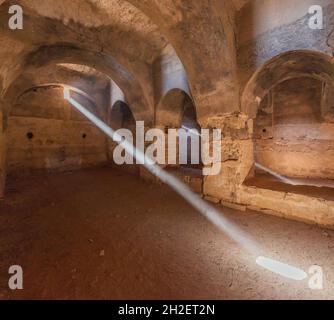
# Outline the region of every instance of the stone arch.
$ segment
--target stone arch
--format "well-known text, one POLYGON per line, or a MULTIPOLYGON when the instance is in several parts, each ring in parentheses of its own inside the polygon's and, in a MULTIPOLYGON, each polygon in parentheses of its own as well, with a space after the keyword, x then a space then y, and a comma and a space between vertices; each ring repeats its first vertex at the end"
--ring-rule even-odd
POLYGON ((261 174, 277 175, 286 181, 284 177, 309 179, 323 179, 327 177, 333 177, 333 167, 329 165, 332 154, 332 142, 333 126, 329 117, 332 112, 328 106, 333 107, 334 77, 334 58, 320 52, 304 50, 284 52, 270 60, 254 74, 246 86, 242 99, 242 111, 254 120, 254 152, 255 162, 261 174))
POLYGON ((188 81, 188 77, 185 69, 174 48, 170 44, 163 49, 159 57, 154 61, 153 65, 153 69, 155 85, 155 100, 159 102, 164 95, 173 89, 178 89, 182 90, 190 96, 191 95, 188 81))
POLYGON ((64 87, 68 88, 71 92, 71 96, 88 110, 100 118, 105 117, 105 106, 98 105, 96 99, 80 89, 64 83, 44 83, 46 84, 31 87, 19 95, 15 103, 12 107, 6 131, 7 144, 6 155, 7 169, 8 173, 28 173, 32 170, 61 170, 74 169, 89 166, 93 163, 104 164, 107 160, 107 142, 103 133, 93 125, 64 98, 64 87), (90 157, 93 152, 94 160, 90 157), (52 102, 48 101, 51 97, 52 102))
MULTIPOLYGON (((109 124, 113 130, 126 129, 131 131, 133 139, 133 145, 135 145, 136 137, 136 121, 129 105, 123 100, 117 100, 109 110, 108 121, 109 124)), ((136 164, 136 160, 137 159, 133 158, 133 165, 126 165, 118 166, 116 167, 131 174, 136 175, 140 175, 140 167, 136 164)), ((109 140, 108 147, 108 156, 110 160, 112 165, 115 166, 113 155, 114 151, 118 144, 111 140, 109 140)))
POLYGON ((109 112, 109 123, 113 130, 122 129, 129 129, 132 131, 136 130, 135 129, 136 121, 134 116, 129 105, 124 101, 123 100, 119 100, 114 103, 109 112))
POLYGON ((258 108, 263 100, 272 88, 281 83, 287 80, 295 78, 310 77, 321 81, 328 84, 330 87, 334 87, 334 59, 326 54, 320 52, 305 50, 299 50, 282 53, 270 60, 259 69, 251 78, 245 88, 242 96, 241 105, 241 111, 246 114, 251 118, 256 118, 258 108))
MULTIPOLYGON (((103 3, 89 0, 74 0, 69 3, 67 0, 60 0, 55 8, 51 0, 30 2, 24 0, 24 29, 29 32, 13 32, 8 28, 3 28, 4 42, 8 43, 8 46, 4 46, 1 51, 3 55, 7 54, 6 58, 2 57, 5 67, 1 69, 4 89, 8 87, 13 79, 13 73, 20 73, 26 54, 31 50, 36 50, 40 45, 51 46, 59 43, 64 46, 78 47, 96 54, 102 53, 116 60, 132 74, 140 85, 146 99, 153 109, 153 89, 151 83, 151 77, 150 62, 159 54, 160 48, 164 47, 166 41, 148 18, 139 10, 125 1, 111 0, 103 3)), ((0 7, 0 14, 4 16, 8 14, 8 7, 11 1, 5 1, 0 7)))
POLYGON ((70 87, 75 91, 79 91, 84 95, 94 104, 100 109, 104 109, 108 102, 101 90, 108 87, 110 81, 108 77, 102 74, 95 73, 94 77, 77 71, 71 70, 57 66, 46 66, 32 70, 26 70, 11 86, 7 92, 3 105, 4 112, 4 123, 5 127, 13 107, 16 104, 20 97, 33 88, 52 86, 57 86, 61 87, 65 86, 70 87))
MULTIPOLYGON (((234 46, 235 39, 230 14, 233 7, 231 1, 223 1, 213 0, 210 6, 199 1, 195 3, 190 1, 174 1, 170 0, 163 2, 130 0, 126 1, 115 1, 115 5, 101 1, 81 1, 77 0, 70 4, 64 0, 59 2, 57 9, 53 12, 47 2, 39 5, 29 4, 25 10, 26 19, 25 24, 25 29, 36 30, 27 37, 22 38, 22 33, 12 33, 9 29, 5 31, 7 37, 14 41, 13 45, 8 46, 13 53, 4 63, 15 68, 5 68, 3 85, 6 89, 17 75, 21 73, 21 62, 28 50, 35 50, 38 44, 51 45, 62 42, 63 47, 71 45, 73 50, 80 46, 95 56, 105 55, 109 58, 113 57, 134 75, 141 90, 137 98, 144 100, 144 107, 149 108, 153 114, 154 106, 151 64, 169 41, 175 49, 186 69, 193 98, 198 108, 198 117, 204 119, 219 112, 239 111, 239 95, 235 68, 236 62, 234 46), (123 18, 124 14, 117 14, 117 10, 133 12, 135 18, 126 21, 132 28, 125 27, 122 19, 117 25, 109 24, 111 13, 123 18), (91 12, 97 13, 92 21, 87 22, 87 16, 91 16, 91 12), (122 10, 117 4, 132 4, 131 11, 126 5, 122 10), (81 11, 72 10, 79 1, 81 11), (143 23, 145 27, 145 36, 141 35, 143 23), (211 53, 207 52, 210 47, 216 48, 211 53), (18 50, 13 50, 14 45, 18 45, 18 50)), ((1 10, 6 11, 5 5, 1 10)), ((134 103, 130 102, 133 109, 134 103)))
POLYGON ((232 9, 233 5, 230 1, 220 1, 214 0, 208 5, 200 2, 167 0, 158 2, 151 0, 147 1, 137 0, 127 0, 147 15, 158 27, 172 45, 183 64, 187 73, 192 94, 198 108, 198 117, 201 121, 214 114, 221 112, 225 113, 239 111, 239 97, 236 93, 237 83, 236 73, 233 67, 237 64, 233 47, 235 43, 235 35, 228 12, 232 9), (207 48, 214 47, 216 52, 208 54, 207 48), (206 76, 210 74, 210 79, 206 76))
POLYGON ((24 95, 30 92, 30 91, 42 88, 61 88, 63 89, 65 87, 69 88, 71 91, 78 95, 80 95, 84 97, 92 103, 95 107, 97 106, 94 98, 80 89, 79 89, 76 87, 71 86, 71 85, 60 82, 56 82, 58 83, 48 83, 37 85, 32 86, 29 88, 25 90, 17 97, 17 101, 24 97, 24 95))
MULTIPOLYGON (((143 120, 150 125, 153 123, 153 111, 149 102, 145 99, 145 95, 140 85, 132 75, 113 58, 102 53, 96 53, 68 46, 57 46, 52 46, 42 47, 26 56, 25 61, 25 73, 30 73, 41 68, 47 67, 51 68, 58 64, 65 63, 74 64, 78 64, 92 68, 104 74, 115 82, 121 88, 125 95, 127 101, 131 104, 133 114, 137 120, 143 120)), ((10 86, 5 92, 5 105, 8 109, 18 92, 16 86, 20 82, 20 76, 17 76, 10 86)))
POLYGON ((201 146, 197 144, 197 142, 201 143, 200 129, 201 129, 197 119, 197 111, 194 103, 191 97, 184 91, 178 88, 174 88, 166 93, 159 103, 156 112, 156 126, 165 130, 170 128, 179 129, 184 129, 179 131, 179 138, 183 141, 187 141, 187 164, 182 166, 185 167, 201 168, 201 146), (193 152, 200 153, 198 158, 199 162, 191 166, 192 154, 193 152), (193 141, 197 146, 195 150, 194 148, 193 141))
MULTIPOLYGON (((59 82, 57 83, 46 83, 38 85, 32 86, 21 93, 17 98, 11 109, 12 114, 9 114, 9 117, 13 115, 16 116, 25 116, 29 117, 29 114, 38 112, 39 113, 44 111, 39 108, 38 110, 25 111, 24 109, 26 109, 24 105, 27 98, 35 98, 30 94, 34 93, 35 95, 44 91, 44 95, 47 92, 51 92, 55 93, 59 96, 60 94, 61 100, 65 101, 63 98, 65 88, 69 89, 73 98, 81 104, 85 106, 85 108, 100 118, 103 119, 105 115, 104 113, 105 109, 104 106, 99 105, 97 99, 90 94, 85 92, 79 88, 63 83, 59 82)), ((87 121, 87 119, 75 110, 73 110, 72 106, 68 105, 69 109, 74 111, 68 113, 67 117, 69 118, 75 114, 78 121, 79 120, 83 120, 87 121)), ((64 113, 65 118, 66 120, 66 116, 64 113)), ((46 108, 45 110, 51 108, 46 108)))
POLYGON ((180 128, 182 125, 182 119, 184 114, 185 108, 188 104, 192 104, 196 116, 196 109, 192 99, 186 92, 178 88, 173 88, 166 93, 162 98, 159 103, 156 109, 156 124, 158 127, 173 128, 180 128))
POLYGON ((48 83, 51 83, 57 85, 65 85, 77 88, 92 98, 96 95, 96 88, 99 87, 105 86, 109 83, 109 79, 106 75, 100 74, 93 78, 83 73, 55 66, 55 67, 46 66, 36 69, 32 72, 27 71, 21 74, 21 75, 11 87, 6 96, 8 101, 13 102, 24 92, 28 90, 32 87, 42 86, 48 83))

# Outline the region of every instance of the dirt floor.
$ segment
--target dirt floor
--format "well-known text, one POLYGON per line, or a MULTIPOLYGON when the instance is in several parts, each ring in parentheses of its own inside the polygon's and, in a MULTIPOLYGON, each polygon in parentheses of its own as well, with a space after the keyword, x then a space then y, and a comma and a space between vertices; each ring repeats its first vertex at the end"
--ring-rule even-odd
POLYGON ((309 279, 301 281, 289 280, 264 269, 256 264, 256 257, 241 248, 222 232, 209 223, 180 197, 167 188, 150 184, 132 176, 105 168, 98 168, 78 172, 49 175, 39 175, 32 178, 9 179, 7 198, 0 206, 0 299, 7 299, 305 299, 334 298, 334 232, 305 224, 281 219, 252 212, 244 213, 223 208, 218 209, 261 245, 264 256, 275 259, 299 268, 307 272, 312 265, 322 266, 324 273, 324 290, 311 290, 308 285, 309 279), (8 287, 8 270, 11 265, 22 265, 24 272, 24 291, 10 291, 8 287))

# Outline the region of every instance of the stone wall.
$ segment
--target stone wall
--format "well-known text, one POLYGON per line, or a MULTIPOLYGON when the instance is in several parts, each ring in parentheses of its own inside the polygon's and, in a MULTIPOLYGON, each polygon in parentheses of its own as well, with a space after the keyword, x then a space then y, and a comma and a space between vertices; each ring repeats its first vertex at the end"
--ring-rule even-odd
POLYGON ((322 117, 321 110, 323 84, 319 81, 311 78, 299 78, 286 81, 276 87, 272 90, 271 99, 272 108, 271 113, 262 108, 258 112, 258 116, 255 122, 256 126, 255 130, 256 134, 256 161, 275 172, 288 177, 311 178, 334 179, 334 167, 333 163, 334 155, 334 124, 328 122, 322 117))
POLYGON ((254 176, 254 150, 255 144, 253 140, 253 121, 248 119, 247 115, 239 114, 222 117, 218 117, 205 124, 217 128, 221 128, 223 133, 222 150, 222 169, 220 175, 204 177, 203 188, 203 194, 204 198, 211 202, 236 209, 245 211, 247 209, 259 211, 263 213, 296 220, 314 224, 318 224, 329 228, 333 228, 334 222, 334 202, 317 195, 308 195, 296 193, 286 190, 273 190, 260 187, 246 185, 246 179, 250 177, 254 176))
POLYGON ((222 129, 222 165, 221 173, 218 175, 204 177, 204 196, 218 200, 218 202, 223 201, 231 203, 237 203, 237 193, 240 187, 248 176, 252 173, 254 162, 254 144, 252 139, 253 127, 252 120, 248 120, 248 116, 241 114, 235 114, 227 116, 214 118, 204 126, 222 129))
POLYGON ((296 0, 292 1, 288 0, 256 0, 249 1, 237 15, 236 20, 237 38, 238 74, 241 87, 243 89, 248 80, 257 69, 270 59, 284 52, 303 49, 319 51, 332 55, 333 51, 330 40, 333 23, 333 15, 334 11, 333 6, 329 0, 320 0, 315 3, 311 0, 296 0), (315 4, 323 6, 325 28, 322 30, 313 30, 309 28, 309 18, 308 9, 315 4))
MULTIPOLYGON (((70 170, 99 165, 107 162, 107 140, 103 133, 80 114, 70 105, 63 99, 63 90, 59 88, 41 88, 32 90, 22 96, 12 109, 11 115, 8 122, 7 135, 8 140, 7 145, 7 163, 8 173, 13 174, 23 173, 38 169, 41 170, 70 170)), ((87 99, 82 99, 82 103, 92 111, 96 112, 96 107, 87 99)))

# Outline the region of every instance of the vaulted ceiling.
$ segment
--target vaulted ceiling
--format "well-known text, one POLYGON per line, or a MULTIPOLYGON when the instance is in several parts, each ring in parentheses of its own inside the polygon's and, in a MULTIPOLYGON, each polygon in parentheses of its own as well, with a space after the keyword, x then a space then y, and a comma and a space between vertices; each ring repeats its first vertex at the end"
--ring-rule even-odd
POLYGON ((154 107, 154 87, 152 75, 152 64, 167 45, 171 45, 182 62, 188 76, 190 86, 195 103, 205 108, 211 108, 213 112, 218 111, 222 105, 236 105, 235 65, 233 19, 235 9, 240 7, 243 2, 238 1, 206 0, 202 1, 184 0, 68 0, 26 0, 8 1, 0 1, 0 38, 2 45, 0 49, 0 85, 3 97, 26 70, 31 70, 45 67, 58 68, 61 63, 81 65, 94 69, 113 79, 124 92, 130 92, 133 102, 146 107, 152 111, 154 107), (8 26, 9 15, 8 10, 10 5, 21 5, 24 13, 24 30, 10 30, 8 26))

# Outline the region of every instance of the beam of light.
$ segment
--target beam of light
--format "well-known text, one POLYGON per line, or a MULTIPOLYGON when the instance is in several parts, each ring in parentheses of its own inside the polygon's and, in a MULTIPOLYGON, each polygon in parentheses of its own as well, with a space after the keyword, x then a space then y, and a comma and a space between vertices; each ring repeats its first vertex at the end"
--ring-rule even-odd
POLYGON ((182 129, 183 129, 191 133, 192 134, 196 135, 200 137, 201 137, 201 135, 198 131, 198 130, 191 128, 189 128, 184 125, 182 125, 182 129))
MULTIPOLYGON (((180 195, 193 207, 205 217, 210 222, 216 227, 227 235, 244 249, 253 255, 257 257, 256 263, 260 266, 283 277, 296 280, 303 280, 308 276, 304 271, 271 259, 259 256, 260 248, 258 244, 233 223, 223 216, 218 210, 192 191, 190 188, 174 176, 168 173, 156 164, 152 164, 152 160, 139 150, 127 141, 123 140, 120 144, 125 149, 127 153, 134 157, 143 164, 149 171, 163 182, 168 185, 180 195)), ((75 108, 92 122, 103 132, 112 139, 121 138, 115 131, 70 96, 71 87, 64 87, 64 98, 75 108)), ((116 140, 121 141, 121 139, 116 140)))
POLYGON ((262 258, 261 256, 257 258, 256 263, 260 266, 274 273, 284 277, 290 279, 298 281, 302 281, 308 277, 307 273, 302 270, 284 263, 271 259, 263 257, 262 258))
MULTIPOLYGON (((219 211, 196 194, 186 185, 179 180, 174 176, 168 173, 156 164, 152 164, 152 160, 139 150, 127 141, 123 139, 119 139, 119 141, 123 140, 124 141, 119 143, 126 151, 130 155, 134 157, 138 160, 138 163, 145 163, 144 165, 148 171, 149 171, 163 182, 168 185, 180 195, 192 206, 196 209, 208 220, 215 226, 222 231, 237 243, 250 252, 257 255, 259 250, 256 243, 243 233, 243 231, 225 217, 219 211)), ((112 139, 122 138, 115 131, 70 96, 70 88, 64 86, 64 98, 75 108, 92 122, 103 132, 112 139)))
POLYGON ((258 163, 255 163, 256 167, 270 174, 278 179, 284 183, 296 186, 306 186, 325 187, 332 188, 334 187, 334 183, 330 180, 326 180, 306 179, 296 178, 294 179, 288 178, 271 170, 271 169, 265 167, 258 163))
POLYGON ((257 168, 262 170, 270 174, 278 179, 283 182, 292 185, 296 185, 296 182, 278 173, 277 173, 270 169, 258 163, 255 163, 255 165, 257 168))

